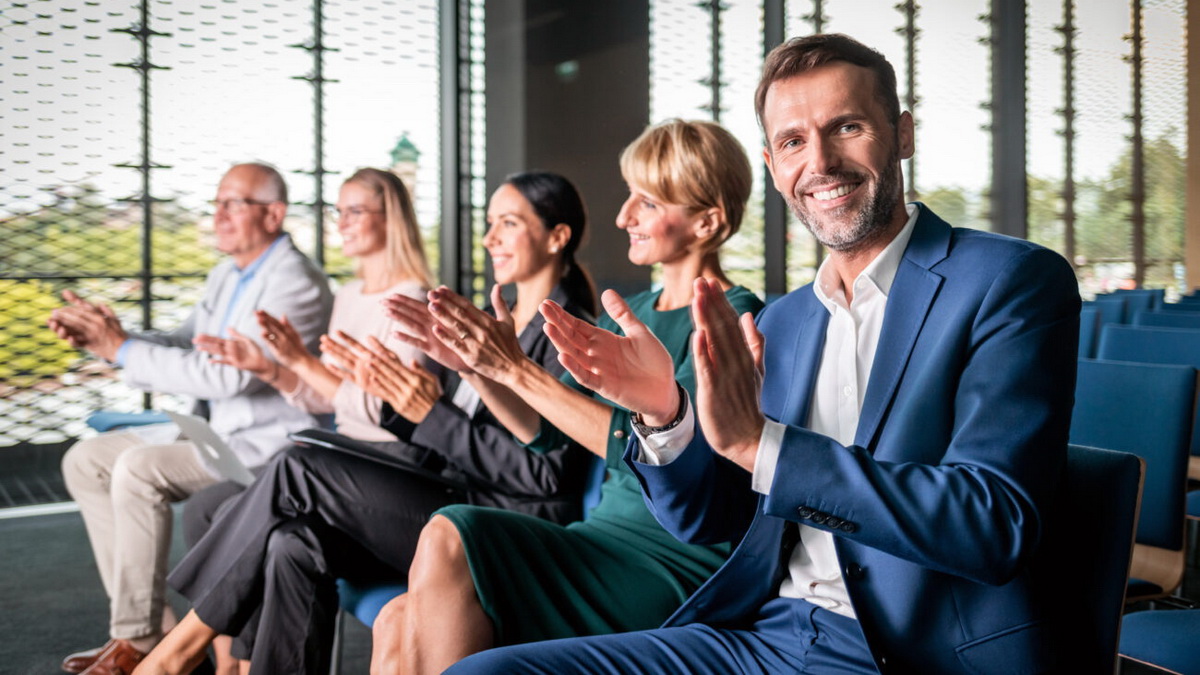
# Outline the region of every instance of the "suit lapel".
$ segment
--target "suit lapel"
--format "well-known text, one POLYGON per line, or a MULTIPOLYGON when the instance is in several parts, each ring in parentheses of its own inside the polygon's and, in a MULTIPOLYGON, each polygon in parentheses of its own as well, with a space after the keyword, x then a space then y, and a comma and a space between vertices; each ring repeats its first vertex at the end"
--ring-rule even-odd
POLYGON ((951 231, 948 225, 931 213, 924 205, 920 205, 921 212, 889 293, 885 315, 855 438, 855 445, 872 450, 882 420, 893 400, 922 328, 943 281, 941 276, 930 271, 930 267, 945 257, 948 250, 951 231))
POLYGON ((799 318, 797 331, 793 343, 790 347, 795 357, 793 367, 789 370, 788 395, 777 421, 787 425, 802 426, 807 425, 813 388, 815 384, 824 344, 830 313, 818 302, 814 302, 807 316, 799 318))

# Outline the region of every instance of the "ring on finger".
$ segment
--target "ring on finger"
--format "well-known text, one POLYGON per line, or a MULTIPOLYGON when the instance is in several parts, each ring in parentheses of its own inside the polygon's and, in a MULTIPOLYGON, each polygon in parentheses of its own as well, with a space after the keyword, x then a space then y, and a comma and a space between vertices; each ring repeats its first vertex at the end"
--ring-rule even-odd
POLYGON ((275 341, 277 336, 273 333, 268 333, 266 337, 268 341, 270 341, 274 342, 275 341))

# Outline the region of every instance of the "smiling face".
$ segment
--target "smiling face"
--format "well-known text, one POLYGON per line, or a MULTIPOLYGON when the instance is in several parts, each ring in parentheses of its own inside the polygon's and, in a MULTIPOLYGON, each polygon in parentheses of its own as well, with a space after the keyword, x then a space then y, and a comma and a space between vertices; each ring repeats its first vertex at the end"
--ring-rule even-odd
POLYGON ((870 70, 837 60, 772 84, 765 99, 763 122, 768 144, 764 155, 775 184, 791 208, 819 242, 833 251, 852 252, 879 242, 908 219, 902 200, 900 161, 913 155, 913 126, 911 116, 904 112, 893 128, 875 94, 876 78, 870 70))
POLYGON ((503 284, 522 282, 545 270, 561 256, 561 251, 569 235, 569 228, 561 225, 553 230, 547 229, 527 199, 513 185, 505 184, 498 188, 489 202, 487 214, 488 229, 483 239, 483 243, 491 257, 496 283, 503 284))
POLYGON ((630 238, 628 257, 631 262, 638 265, 650 265, 676 261, 694 250, 698 244, 697 227, 699 219, 684 206, 664 203, 631 183, 629 196, 622 206, 616 221, 617 227, 626 231, 630 238))
POLYGON ((343 241, 343 253, 350 258, 362 257, 383 251, 386 244, 386 218, 381 198, 368 187, 358 182, 348 182, 342 186, 336 206, 339 214, 337 227, 343 241))
POLYGON ((283 218, 286 213, 286 204, 279 201, 272 201, 269 176, 258 167, 251 165, 236 165, 225 174, 219 184, 215 200, 217 207, 212 221, 218 250, 231 256, 238 267, 244 267, 255 260, 277 237, 282 227, 283 218))

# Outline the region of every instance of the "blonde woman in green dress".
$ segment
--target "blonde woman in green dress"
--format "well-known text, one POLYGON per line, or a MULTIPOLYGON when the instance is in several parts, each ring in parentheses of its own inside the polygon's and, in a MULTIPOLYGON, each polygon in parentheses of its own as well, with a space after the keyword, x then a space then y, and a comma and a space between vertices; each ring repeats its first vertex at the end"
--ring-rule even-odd
MULTIPOLYGON (((603 459, 607 470, 600 501, 586 520, 564 526, 493 509, 455 506, 438 510, 422 533, 409 578, 409 592, 385 607, 374 626, 373 672, 437 673, 468 655, 494 646, 657 627, 724 562, 729 547, 684 545, 662 529, 644 503, 637 480, 620 459, 631 434, 629 412, 593 395, 568 376, 556 379, 520 353, 503 311, 491 318, 445 288, 431 291, 428 307, 413 302, 402 312, 432 359, 452 353, 509 405, 496 415, 534 453, 566 434, 603 459)), ((608 314, 633 313, 659 338, 672 358, 679 383, 691 390, 694 379, 688 341, 693 329, 688 309, 697 276, 717 280, 738 313, 762 309, 762 302, 747 289, 732 284, 722 270, 717 250, 739 227, 751 189, 751 169, 743 147, 725 129, 713 123, 673 120, 649 128, 621 154, 621 171, 631 191, 615 222, 630 235, 629 260, 640 265, 661 265, 662 288, 631 296, 626 303, 610 290, 604 297, 608 314)), ((606 315, 597 325, 619 334, 617 321, 606 315)), ((552 303, 542 303, 549 322, 560 309, 552 303)), ((493 291, 493 306, 503 308, 503 300, 493 291)))

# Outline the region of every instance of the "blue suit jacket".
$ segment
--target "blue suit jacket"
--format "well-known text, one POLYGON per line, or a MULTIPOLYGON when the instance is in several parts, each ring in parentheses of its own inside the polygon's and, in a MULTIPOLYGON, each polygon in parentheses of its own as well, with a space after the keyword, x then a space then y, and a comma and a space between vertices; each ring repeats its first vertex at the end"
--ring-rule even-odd
POLYGON ((752 492, 748 473, 713 453, 701 433, 676 461, 658 468, 627 459, 638 475, 651 509, 668 530, 687 542, 741 541, 731 558, 666 624, 741 624, 776 593, 787 562, 782 540, 786 520, 832 531, 851 600, 878 667, 884 672, 1037 673, 1057 667, 1057 633, 1038 544, 1064 466, 1074 387, 1080 301, 1073 271, 1059 255, 1029 242, 949 226, 923 206, 892 286, 854 444, 848 447, 805 429, 829 316, 809 285, 768 306, 758 318, 766 343, 762 404, 766 416, 788 425, 770 495, 752 492))

